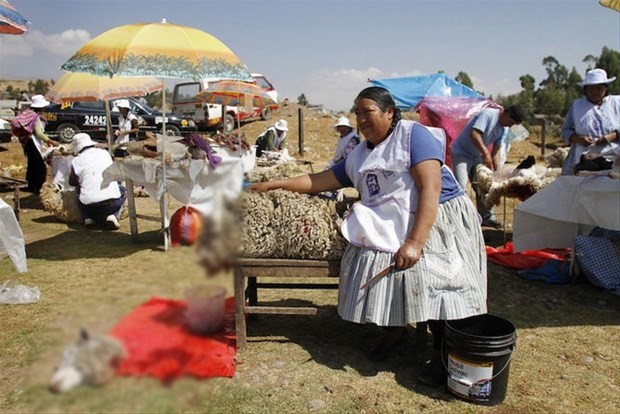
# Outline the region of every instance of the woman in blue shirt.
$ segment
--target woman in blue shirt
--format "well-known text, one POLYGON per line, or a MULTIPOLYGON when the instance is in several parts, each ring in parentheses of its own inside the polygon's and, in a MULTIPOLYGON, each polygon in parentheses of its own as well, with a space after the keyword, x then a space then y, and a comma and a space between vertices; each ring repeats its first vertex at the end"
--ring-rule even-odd
POLYGON ((445 372, 439 354, 445 321, 486 313, 486 256, 483 237, 476 210, 471 201, 458 185, 451 172, 444 164, 444 131, 432 130, 416 122, 403 120, 390 93, 384 88, 370 87, 361 91, 354 102, 358 128, 367 140, 360 144, 341 162, 323 172, 282 180, 254 184, 247 188, 251 191, 282 189, 303 193, 317 193, 353 186, 360 192, 360 201, 354 204, 342 225, 342 233, 350 243, 342 257, 339 289, 338 312, 343 319, 357 323, 373 323, 384 328, 384 334, 378 344, 370 349, 369 358, 378 359, 385 357, 402 336, 408 324, 428 321, 434 340, 434 353, 420 378, 423 383, 435 386, 445 382, 445 372), (384 277, 365 285, 378 273, 385 273, 384 277))

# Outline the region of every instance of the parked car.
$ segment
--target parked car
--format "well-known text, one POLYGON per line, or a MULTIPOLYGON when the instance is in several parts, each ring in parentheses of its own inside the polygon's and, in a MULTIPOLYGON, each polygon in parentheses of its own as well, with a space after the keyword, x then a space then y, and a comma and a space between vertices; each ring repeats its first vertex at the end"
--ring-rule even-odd
POLYGON ((6 143, 11 142, 12 137, 11 126, 9 121, 0 118, 0 143, 6 143))
POLYGON ((204 79, 196 81, 178 83, 174 88, 173 95, 173 108, 174 112, 193 119, 200 130, 221 129, 226 133, 231 132, 239 122, 247 122, 260 119, 266 120, 271 118, 272 114, 278 107, 278 93, 272 83, 262 74, 252 73, 253 82, 260 86, 276 103, 262 108, 254 107, 249 110, 242 106, 237 107, 231 106, 226 106, 226 113, 222 119, 222 106, 196 97, 200 92, 223 79, 218 78, 204 79))
MULTIPOLYGON (((77 132, 88 132, 94 140, 106 141, 106 117, 104 101, 95 101, 93 102, 77 102, 58 104, 52 104, 44 109, 43 116, 47 119, 46 132, 57 137, 61 142, 69 142, 77 132)), ((154 109, 145 103, 132 98, 128 98, 132 113, 138 117, 141 131, 148 131, 161 132, 163 125, 163 119, 162 112, 154 109)), ((169 135, 185 135, 197 130, 195 122, 191 118, 183 117, 168 112, 166 119, 166 128, 169 135)), ((120 113, 115 105, 116 100, 109 101, 113 129, 117 126, 120 113)))

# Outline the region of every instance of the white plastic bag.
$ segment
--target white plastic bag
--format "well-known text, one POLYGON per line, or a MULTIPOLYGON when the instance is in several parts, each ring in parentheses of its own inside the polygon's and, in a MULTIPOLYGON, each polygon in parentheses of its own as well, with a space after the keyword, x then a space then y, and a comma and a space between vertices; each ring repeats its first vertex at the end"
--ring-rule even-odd
POLYGON ((40 291, 38 287, 31 288, 24 285, 13 285, 9 279, 0 286, 0 304, 25 304, 34 303, 38 301, 40 297, 40 291))

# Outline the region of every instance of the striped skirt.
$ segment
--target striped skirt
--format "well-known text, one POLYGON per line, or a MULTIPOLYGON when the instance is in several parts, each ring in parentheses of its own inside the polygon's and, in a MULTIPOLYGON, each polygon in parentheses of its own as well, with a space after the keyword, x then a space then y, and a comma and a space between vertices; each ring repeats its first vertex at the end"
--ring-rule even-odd
POLYGON ((470 199, 464 194, 439 205, 437 217, 424 246, 421 259, 409 269, 392 271, 386 276, 361 291, 361 286, 393 261, 394 254, 349 245, 342 256, 339 286, 338 313, 345 320, 358 323, 372 323, 382 326, 402 326, 412 323, 430 320, 453 320, 486 313, 487 277, 487 264, 485 246, 478 214, 470 199))

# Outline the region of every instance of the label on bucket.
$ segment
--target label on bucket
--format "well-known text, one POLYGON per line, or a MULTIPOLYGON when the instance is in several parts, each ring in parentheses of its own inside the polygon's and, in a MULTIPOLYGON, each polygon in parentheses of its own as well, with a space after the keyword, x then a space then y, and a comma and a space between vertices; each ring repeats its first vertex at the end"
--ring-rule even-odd
POLYGON ((468 361, 457 357, 448 353, 448 379, 447 384, 449 389, 460 396, 470 399, 479 400, 485 400, 490 397, 492 388, 493 362, 478 362, 468 361))

